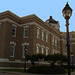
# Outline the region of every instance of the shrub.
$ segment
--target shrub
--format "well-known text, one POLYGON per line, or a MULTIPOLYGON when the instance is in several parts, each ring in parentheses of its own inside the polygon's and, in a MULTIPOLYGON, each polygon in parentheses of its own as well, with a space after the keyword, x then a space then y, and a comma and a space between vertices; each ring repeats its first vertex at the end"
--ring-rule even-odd
POLYGON ((61 66, 54 66, 56 65, 52 66, 48 67, 50 66, 41 66, 35 67, 31 67, 26 71, 30 73, 43 74, 65 74, 65 69, 61 66))

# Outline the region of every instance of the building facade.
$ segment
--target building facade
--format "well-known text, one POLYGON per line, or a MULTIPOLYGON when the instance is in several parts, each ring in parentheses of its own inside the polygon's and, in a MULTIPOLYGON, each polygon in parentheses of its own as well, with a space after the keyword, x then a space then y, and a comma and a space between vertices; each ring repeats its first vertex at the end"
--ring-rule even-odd
MULTIPOLYGON (((66 40, 66 36, 65 32, 61 32, 60 29, 60 27, 59 22, 53 19, 51 15, 50 18, 45 22, 43 21, 38 17, 34 14, 28 16, 22 17, 20 17, 9 11, 5 11, 5 12, 0 13, 0 68, 13 68, 17 67, 22 68, 24 66, 25 54, 25 47, 27 48, 26 50, 26 54, 30 55, 34 54, 41 53, 45 55, 57 53, 61 53, 65 55, 67 55, 66 40)), ((75 56, 74 52, 75 38, 74 40, 75 36, 74 37, 75 32, 70 32, 70 35, 71 39, 70 37, 71 51, 72 55, 75 56)), ((31 62, 27 62, 29 66, 29 64, 31 62)), ((75 62, 75 59, 74 60, 75 62)))

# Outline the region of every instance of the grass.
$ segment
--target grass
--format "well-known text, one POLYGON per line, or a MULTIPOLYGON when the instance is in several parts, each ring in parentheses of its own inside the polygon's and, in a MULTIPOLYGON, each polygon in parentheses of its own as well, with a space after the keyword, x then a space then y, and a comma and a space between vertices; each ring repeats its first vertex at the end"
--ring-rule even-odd
POLYGON ((24 72, 24 70, 22 69, 0 69, 0 70, 4 71, 8 71, 17 72, 24 72))
MULTIPOLYGON (((65 69, 66 73, 68 73, 68 69, 65 69)), ((75 69, 73 69, 73 72, 75 72, 75 69)), ((71 71, 72 73, 72 68, 71 71)))
MULTIPOLYGON (((24 72, 24 69, 0 69, 0 70, 5 71, 17 72, 24 72)), ((68 73, 68 69, 65 69, 66 73, 68 73)), ((75 68, 73 71, 74 72, 75 72, 75 68)), ((71 71, 72 72, 72 68, 71 71)))

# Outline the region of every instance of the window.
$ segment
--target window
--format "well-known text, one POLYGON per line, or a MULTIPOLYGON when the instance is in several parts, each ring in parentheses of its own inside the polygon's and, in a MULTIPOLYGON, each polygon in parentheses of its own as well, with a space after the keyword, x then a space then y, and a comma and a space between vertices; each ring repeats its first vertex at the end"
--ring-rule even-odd
POLYGON ((40 36, 40 29, 37 29, 37 37, 39 40, 40 36))
POLYGON ((28 53, 28 45, 24 45, 23 48, 23 58, 25 58, 25 57, 28 53))
POLYGON ((72 44, 70 44, 70 49, 72 52, 72 44))
POLYGON ((57 45, 59 49, 60 46, 60 42, 58 38, 57 45))
POLYGON ((16 27, 14 25, 12 28, 12 36, 15 37, 16 35, 16 27))
POLYGON ((26 28, 24 28, 24 38, 28 38, 28 27, 26 28))
POLYGON ((12 43, 10 46, 10 57, 14 57, 15 47, 14 43, 13 45, 12 43))
POLYGON ((0 29, 1 27, 1 22, 0 24, 0 29))
POLYGON ((50 50, 46 49, 46 55, 48 55, 49 51, 50 50))
POLYGON ((63 45, 64 51, 66 49, 66 45, 65 41, 63 41, 63 45))
POLYGON ((48 34, 46 34, 46 41, 48 44, 48 34))
POLYGON ((55 38, 55 46, 57 46, 57 38, 55 38))
POLYGON ((70 39, 72 39, 72 34, 70 34, 70 39))
POLYGON ((54 45, 54 35, 52 38, 52 45, 54 45))
POLYGON ((38 54, 40 49, 38 45, 37 48, 37 54, 38 54))
POLYGON ((44 48, 42 46, 42 51, 41 51, 43 55, 44 53, 44 48))
POLYGON ((42 30, 42 40, 44 40, 44 32, 42 30))

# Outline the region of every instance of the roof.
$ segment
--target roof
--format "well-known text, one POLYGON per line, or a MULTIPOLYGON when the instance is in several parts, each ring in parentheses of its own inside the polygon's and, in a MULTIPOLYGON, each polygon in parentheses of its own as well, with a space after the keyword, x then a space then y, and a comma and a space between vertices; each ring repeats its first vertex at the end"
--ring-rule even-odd
POLYGON ((56 23, 57 25, 58 21, 54 20, 51 15, 50 18, 47 20, 45 20, 50 22, 48 23, 56 23))

